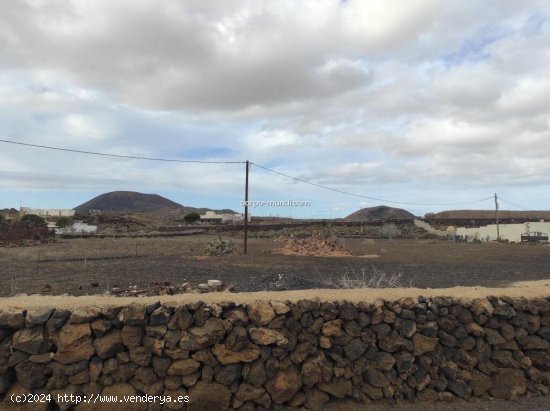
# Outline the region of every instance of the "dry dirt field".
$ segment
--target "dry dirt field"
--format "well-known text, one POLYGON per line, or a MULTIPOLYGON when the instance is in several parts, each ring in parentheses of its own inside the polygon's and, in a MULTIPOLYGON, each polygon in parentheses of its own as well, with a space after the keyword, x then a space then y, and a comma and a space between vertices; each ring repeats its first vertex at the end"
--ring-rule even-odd
POLYGON ((537 245, 488 243, 484 244, 451 243, 444 240, 381 240, 350 238, 336 239, 352 255, 331 257, 276 254, 274 250, 283 246, 284 242, 267 239, 249 239, 249 255, 242 255, 242 240, 228 235, 227 239, 238 242, 236 255, 217 257, 204 257, 204 248, 215 236, 200 235, 195 236, 160 238, 101 238, 64 240, 38 246, 0 249, 0 297, 21 293, 33 294, 41 293, 46 285, 51 286, 50 295, 66 293, 78 295, 103 293, 112 287, 144 286, 152 282, 167 282, 174 284, 189 282, 196 284, 211 279, 218 279, 235 285, 237 291, 356 287, 361 285, 396 286, 427 288, 441 288, 459 286, 505 287, 515 282, 550 279, 550 246, 537 245))

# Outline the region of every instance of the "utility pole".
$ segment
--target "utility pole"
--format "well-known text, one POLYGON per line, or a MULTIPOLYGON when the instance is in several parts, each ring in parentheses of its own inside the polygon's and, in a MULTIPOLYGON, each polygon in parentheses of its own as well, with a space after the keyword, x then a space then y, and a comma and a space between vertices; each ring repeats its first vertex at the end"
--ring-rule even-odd
POLYGON ((362 237, 363 233, 363 217, 364 209, 367 204, 365 202, 361 202, 360 205, 361 208, 360 209, 361 228, 360 232, 362 237))
POLYGON ((360 213, 361 213, 360 216, 361 225, 360 226, 360 233, 362 237, 363 233, 363 207, 361 203, 360 208, 361 206, 360 213))
POLYGON ((499 209, 497 193, 494 194, 495 208, 495 215, 497 231, 497 241, 500 241, 499 222, 499 217, 498 213, 499 209))
POLYGON ((244 224, 244 253, 246 256, 247 252, 248 229, 248 202, 249 180, 249 174, 250 164, 248 160, 246 162, 246 166, 245 189, 245 201, 244 224))

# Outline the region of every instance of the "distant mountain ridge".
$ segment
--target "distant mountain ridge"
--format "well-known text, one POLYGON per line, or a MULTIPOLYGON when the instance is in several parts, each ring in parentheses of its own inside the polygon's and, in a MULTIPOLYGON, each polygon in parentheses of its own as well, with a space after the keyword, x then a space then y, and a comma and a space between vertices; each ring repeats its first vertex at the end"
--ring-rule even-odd
MULTIPOLYGON (((495 218, 495 210, 448 210, 431 214, 429 218, 436 219, 491 219, 495 218)), ((538 210, 540 211, 526 211, 504 210, 499 210, 498 214, 500 218, 504 219, 508 218, 511 219, 515 218, 520 219, 524 218, 527 219, 534 219, 538 218, 545 219, 550 219, 550 211, 538 210)))
POLYGON ((413 214, 403 209, 390 207, 386 206, 376 206, 359 210, 345 217, 345 220, 350 221, 359 221, 362 219, 363 221, 374 220, 406 219, 412 220, 416 218, 413 214))
MULTIPOLYGON (((203 213, 213 209, 205 208, 199 208, 184 206, 157 194, 150 194, 128 191, 115 191, 100 195, 74 208, 76 214, 83 215, 88 215, 91 210, 98 210, 102 213, 133 213, 154 214, 160 216, 172 216, 185 214, 191 212, 203 213)), ((221 210, 212 210, 222 213, 235 213, 235 211, 227 209, 221 210)))

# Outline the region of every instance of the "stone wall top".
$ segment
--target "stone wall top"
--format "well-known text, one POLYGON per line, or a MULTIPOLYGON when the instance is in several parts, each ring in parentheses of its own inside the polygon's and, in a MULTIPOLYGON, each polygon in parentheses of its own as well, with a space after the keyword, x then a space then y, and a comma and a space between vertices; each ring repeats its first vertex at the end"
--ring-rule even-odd
MULTIPOLYGON (((23 305, 0 311, 0 409, 5 410, 13 398, 29 392, 49 395, 60 407, 31 403, 33 410, 89 411, 130 409, 144 411, 167 409, 194 411, 239 410, 253 411, 322 410, 333 400, 350 399, 363 409, 370 403, 396 404, 404 402, 465 400, 516 399, 550 394, 550 297, 539 297, 512 290, 506 295, 478 297, 490 293, 478 289, 466 298, 440 295, 450 293, 433 290, 438 296, 403 297, 395 301, 388 300, 388 290, 382 290, 374 301, 351 302, 348 294, 337 294, 339 301, 319 301, 319 291, 292 294, 296 302, 283 301, 278 293, 265 295, 274 300, 250 299, 239 302, 211 302, 179 300, 163 304, 136 297, 133 304, 110 306, 80 306, 69 309, 23 305), (145 396, 189 399, 166 407, 158 403, 120 404, 122 396, 145 396), (66 394, 89 398, 117 396, 116 406, 92 407, 78 399, 63 399, 66 394)), ((355 298, 360 299, 367 291, 357 290, 355 298)))
POLYGON ((244 305, 257 300, 294 302, 305 299, 317 299, 324 301, 372 302, 378 299, 383 299, 387 301, 397 301, 405 298, 430 297, 449 297, 457 300, 470 301, 476 298, 484 298, 490 296, 517 298, 543 298, 550 297, 550 280, 521 283, 521 287, 499 288, 471 287, 457 287, 442 289, 397 288, 385 289, 321 289, 269 292, 233 293, 228 292, 214 293, 193 293, 167 296, 137 297, 116 297, 103 295, 83 296, 61 296, 21 295, 13 297, 0 298, 0 310, 7 310, 11 308, 24 308, 43 307, 71 309, 86 306, 122 306, 135 303, 147 305, 159 301, 164 304, 177 306, 194 302, 210 302, 217 303, 230 302, 244 305))

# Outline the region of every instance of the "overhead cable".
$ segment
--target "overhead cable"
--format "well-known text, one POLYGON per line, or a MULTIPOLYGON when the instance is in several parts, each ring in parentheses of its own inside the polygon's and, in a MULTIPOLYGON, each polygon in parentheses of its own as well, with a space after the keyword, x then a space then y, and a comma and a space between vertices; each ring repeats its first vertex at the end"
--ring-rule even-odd
POLYGON ((0 139, 0 142, 5 143, 23 146, 45 149, 76 153, 100 156, 119 158, 166 162, 187 163, 216 164, 244 164, 244 161, 220 161, 198 160, 169 159, 163 158, 144 157, 142 156, 125 155, 97 152, 80 150, 49 146, 20 142, 9 140, 0 139))
POLYGON ((336 192, 347 195, 381 202, 406 205, 431 206, 440 206, 463 205, 472 204, 488 200, 493 199, 493 196, 467 202, 445 203, 423 203, 407 202, 397 201, 368 196, 350 192, 326 186, 319 184, 297 177, 292 176, 269 168, 256 163, 250 163, 264 170, 296 181, 314 186, 319 188, 336 192))

